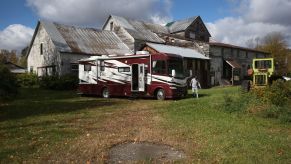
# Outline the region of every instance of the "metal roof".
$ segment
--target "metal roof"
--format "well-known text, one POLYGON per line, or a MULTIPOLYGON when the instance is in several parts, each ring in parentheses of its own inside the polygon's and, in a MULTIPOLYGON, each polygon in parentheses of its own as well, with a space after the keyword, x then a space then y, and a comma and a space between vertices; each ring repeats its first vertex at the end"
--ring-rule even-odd
POLYGON ((167 27, 168 27, 170 33, 173 33, 186 30, 196 19, 197 18, 199 17, 197 16, 189 18, 188 19, 180 20, 168 23, 166 26, 167 27))
POLYGON ((144 23, 146 22, 134 20, 122 17, 111 15, 111 16, 117 23, 118 24, 127 30, 133 38, 140 40, 148 41, 150 42, 163 43, 166 42, 155 33, 168 33, 168 32, 167 28, 161 25, 149 23, 144 23))
POLYGON ((49 22, 40 21, 44 27, 54 43, 56 47, 60 52, 64 52, 86 54, 99 55, 103 54, 107 55, 112 54, 117 54, 119 55, 127 53, 133 53, 129 49, 121 40, 116 34, 110 31, 104 31, 96 29, 90 28, 85 28, 70 26, 49 22))
POLYGON ((186 58, 204 59, 208 60, 209 58, 204 55, 193 49, 180 47, 167 45, 159 44, 150 43, 146 43, 148 46, 154 49, 159 52, 172 54, 176 54, 186 58))
POLYGON ((222 47, 231 48, 244 50, 254 52, 268 54, 270 53, 254 49, 243 47, 230 44, 223 43, 217 42, 209 42, 209 45, 212 46, 222 47))
POLYGON ((227 59, 229 60, 224 60, 233 68, 241 68, 241 65, 236 61, 232 59, 227 59))

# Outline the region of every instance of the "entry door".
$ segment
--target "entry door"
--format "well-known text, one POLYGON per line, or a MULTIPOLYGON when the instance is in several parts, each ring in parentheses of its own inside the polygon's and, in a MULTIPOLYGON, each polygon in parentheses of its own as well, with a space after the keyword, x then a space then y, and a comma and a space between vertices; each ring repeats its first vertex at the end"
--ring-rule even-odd
POLYGON ((145 90, 145 73, 144 64, 138 64, 139 68, 138 66, 139 70, 138 68, 139 74, 138 81, 139 79, 138 83, 138 87, 139 91, 144 92, 145 90))
POLYGON ((137 93, 137 91, 144 92, 145 90, 145 73, 144 64, 132 64, 131 69, 132 78, 131 85, 131 89, 132 91, 136 91, 137 93))

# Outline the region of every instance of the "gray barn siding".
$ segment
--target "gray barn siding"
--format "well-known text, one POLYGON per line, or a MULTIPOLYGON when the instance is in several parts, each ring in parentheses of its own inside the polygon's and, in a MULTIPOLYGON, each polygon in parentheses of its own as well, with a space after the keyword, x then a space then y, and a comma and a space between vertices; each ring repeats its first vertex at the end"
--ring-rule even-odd
POLYGON ((77 54, 63 53, 61 53, 61 61, 62 59, 61 66, 61 73, 60 75, 70 74, 73 73, 73 74, 78 73, 73 71, 72 72, 71 65, 72 64, 77 64, 80 59, 88 58, 92 55, 77 54))
POLYGON ((33 68, 33 72, 40 76, 44 75, 44 73, 41 68, 43 68, 49 66, 56 65, 56 71, 59 72, 60 70, 60 55, 53 43, 51 39, 45 29, 41 24, 36 35, 29 54, 28 55, 27 64, 28 72, 30 71, 31 67, 33 68), (43 53, 41 56, 40 48, 41 42, 43 45, 43 53))

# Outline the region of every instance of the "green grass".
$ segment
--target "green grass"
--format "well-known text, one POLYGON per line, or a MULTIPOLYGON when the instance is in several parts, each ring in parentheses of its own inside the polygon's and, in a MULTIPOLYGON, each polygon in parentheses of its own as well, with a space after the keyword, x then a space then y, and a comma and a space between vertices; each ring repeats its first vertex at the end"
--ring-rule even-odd
POLYGON ((225 112, 222 108, 223 98, 225 94, 236 97, 240 91, 235 87, 230 88, 218 88, 207 90, 202 90, 200 94, 206 95, 198 99, 189 99, 183 100, 173 103, 162 111, 162 115, 167 119, 164 123, 165 128, 169 129, 170 133, 196 145, 196 148, 190 149, 191 155, 196 163, 200 161, 207 163, 211 162, 234 163, 291 163, 291 140, 290 125, 286 124, 280 124, 279 120, 266 119, 242 113, 233 113, 225 112))
MULTIPOLYGON (((105 152, 110 145, 122 142, 120 134, 113 134, 120 131, 122 126, 126 125, 125 127, 133 135, 128 135, 135 138, 134 134, 139 134, 140 126, 146 125, 145 129, 148 130, 153 123, 141 124, 141 122, 148 120, 150 115, 146 115, 144 119, 140 118, 138 107, 153 113, 163 119, 149 119, 152 120, 161 120, 155 130, 164 132, 155 140, 168 137, 170 141, 175 141, 172 145, 182 148, 188 157, 190 162, 200 163, 291 163, 291 125, 282 123, 275 119, 267 119, 250 114, 241 112, 236 112, 230 113, 223 110, 224 96, 226 94, 233 97, 238 97, 239 90, 236 86, 228 88, 216 88, 200 90, 201 97, 198 99, 190 97, 186 99, 175 101, 170 100, 163 102, 152 100, 140 100, 130 101, 126 99, 106 99, 91 97, 80 97, 73 91, 52 91, 37 89, 21 89, 19 96, 13 101, 4 104, 0 104, 0 163, 22 162, 24 161, 36 163, 49 159, 51 155, 58 154, 59 151, 69 150, 73 144, 87 134, 92 134, 92 140, 97 140, 101 138, 110 138, 110 143, 99 147, 105 152), (113 126, 108 126, 117 129, 104 129, 105 125, 109 121, 113 126), (137 123, 138 127, 132 127, 126 126, 137 123), (117 123, 115 124, 111 118, 115 118, 117 123), (125 115, 128 120, 122 120, 125 115), (131 114, 134 119, 130 120, 131 114)), ((128 134, 122 134, 123 137, 128 134)))
POLYGON ((1 147, 0 152, 0 160, 4 163, 8 161, 23 161, 27 160, 32 161, 36 160, 44 154, 53 152, 58 146, 66 146, 66 143, 76 138, 81 135, 88 133, 90 129, 98 128, 104 119, 104 114, 113 109, 112 106, 121 105, 126 101, 122 100, 119 101, 93 98, 79 97, 74 91, 52 91, 36 89, 21 89, 19 96, 13 101, 0 105, 0 143, 1 147))

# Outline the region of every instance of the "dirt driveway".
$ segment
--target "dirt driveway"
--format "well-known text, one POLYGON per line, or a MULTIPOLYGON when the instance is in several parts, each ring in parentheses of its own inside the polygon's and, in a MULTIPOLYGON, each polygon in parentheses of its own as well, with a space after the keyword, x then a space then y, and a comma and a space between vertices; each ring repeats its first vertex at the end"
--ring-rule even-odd
MULTIPOLYGON (((87 126, 87 133, 81 137, 67 144, 63 149, 61 144, 60 147, 61 152, 56 152, 43 159, 44 162, 69 162, 84 163, 85 160, 88 163, 105 162, 109 162, 109 150, 116 145, 130 142, 135 143, 146 142, 167 145, 171 145, 173 149, 182 150, 184 148, 181 140, 168 135, 166 130, 162 127, 162 117, 158 114, 157 109, 161 109, 162 106, 168 105, 169 102, 165 101, 152 103, 153 100, 135 100, 137 101, 132 101, 127 105, 120 109, 112 112, 108 112, 104 114, 105 119, 100 127, 91 129, 89 123, 87 126)), ((161 161, 169 161, 167 158, 161 161)))

